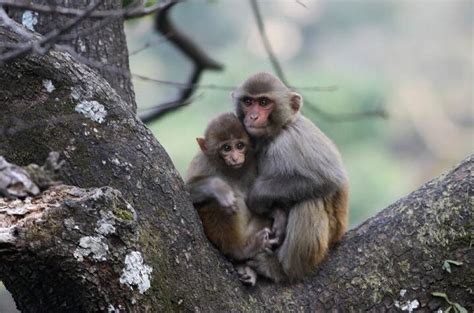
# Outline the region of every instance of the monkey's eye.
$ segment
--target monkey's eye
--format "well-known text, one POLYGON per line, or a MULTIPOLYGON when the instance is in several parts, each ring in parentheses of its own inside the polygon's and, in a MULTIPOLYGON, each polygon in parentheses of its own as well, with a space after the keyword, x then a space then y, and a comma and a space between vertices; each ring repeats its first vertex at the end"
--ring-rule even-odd
POLYGON ((245 146, 246 145, 242 142, 238 142, 240 143, 237 143, 236 147, 238 150, 242 150, 245 146))
POLYGON ((246 97, 242 99, 242 102, 246 105, 248 106, 252 104, 252 99, 248 97, 246 97))
POLYGON ((221 148, 223 151, 228 152, 231 150, 231 146, 227 144, 224 144, 221 148))
POLYGON ((268 106, 270 101, 266 98, 261 98, 260 101, 260 106, 264 107, 268 106))

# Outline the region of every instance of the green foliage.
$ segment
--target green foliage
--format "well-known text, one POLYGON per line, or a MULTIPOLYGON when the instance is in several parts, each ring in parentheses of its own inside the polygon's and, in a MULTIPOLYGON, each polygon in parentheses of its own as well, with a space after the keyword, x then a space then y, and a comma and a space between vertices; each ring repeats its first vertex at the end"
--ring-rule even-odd
POLYGON ((451 301, 445 293, 441 292, 431 292, 432 296, 437 297, 443 298, 446 302, 450 305, 445 312, 450 312, 452 308, 453 310, 454 308, 454 312, 459 313, 466 313, 468 312, 467 309, 458 303, 454 302, 451 301))
POLYGON ((443 262, 442 269, 444 270, 450 273, 451 273, 451 264, 456 266, 460 266, 464 263, 458 261, 450 260, 446 260, 443 262))

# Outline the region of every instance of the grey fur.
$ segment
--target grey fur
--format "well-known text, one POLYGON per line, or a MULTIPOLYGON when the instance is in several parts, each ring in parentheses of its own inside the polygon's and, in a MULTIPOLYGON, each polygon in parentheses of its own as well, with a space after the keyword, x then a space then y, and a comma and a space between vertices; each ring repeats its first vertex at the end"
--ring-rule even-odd
POLYGON ((336 191, 341 186, 347 184, 347 177, 342 165, 342 161, 339 153, 333 143, 308 119, 298 113, 296 120, 289 124, 273 139, 260 142, 257 156, 258 160, 258 176, 249 195, 248 204, 253 209, 265 210, 275 206, 288 207, 303 200, 321 197, 336 191))

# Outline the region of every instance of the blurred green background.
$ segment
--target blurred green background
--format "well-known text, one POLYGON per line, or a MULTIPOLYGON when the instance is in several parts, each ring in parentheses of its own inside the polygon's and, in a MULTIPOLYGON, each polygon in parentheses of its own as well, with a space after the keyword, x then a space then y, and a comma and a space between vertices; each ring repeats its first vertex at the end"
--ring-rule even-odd
MULTIPOLYGON (((473 124, 473 1, 304 1, 280 0, 276 1, 259 1, 272 45, 285 70, 287 78, 293 86, 337 86, 338 90, 330 92, 301 91, 306 99, 319 108, 332 113, 358 112, 383 106, 389 114, 389 119, 368 118, 347 122, 326 121, 306 104, 304 113, 335 141, 342 153, 351 181, 351 224, 355 225, 460 161, 474 150, 473 124)), ((177 26, 197 42, 213 57, 225 65, 223 72, 206 72, 201 84, 235 86, 252 73, 273 70, 263 48, 249 1, 215 1, 189 1, 175 7, 172 16, 177 26)), ((220 112, 233 110, 228 90, 202 89, 197 90, 197 97, 191 105, 164 117, 149 126, 169 154, 182 175, 198 148, 194 138, 202 134, 208 121, 220 112)), ((192 66, 182 55, 153 31, 153 18, 146 18, 127 23, 127 36, 131 53, 147 44, 153 44, 150 48, 132 56, 130 61, 132 73, 165 80, 185 82, 192 66)), ((177 92, 176 88, 135 78, 134 82, 139 110, 173 99, 177 92)))
MULTIPOLYGON (((333 113, 359 112, 383 105, 389 114, 389 119, 366 118, 348 122, 327 121, 305 104, 304 113, 335 141, 340 149, 351 180, 350 218, 352 227, 454 165, 474 151, 474 94, 473 0, 440 1, 436 0, 385 1, 375 0, 344 1, 314 0, 268 0, 259 1, 270 40, 291 84, 295 86, 337 86, 338 90, 330 92, 303 91, 303 97, 321 109, 333 113)), ((272 69, 261 43, 249 2, 238 0, 192 1, 176 5, 172 16, 178 27, 203 47, 211 56, 226 66, 223 72, 206 72, 201 83, 234 86, 253 73, 272 69)), ((167 115, 149 126, 168 153, 183 176, 197 148, 195 137, 202 135, 208 121, 220 112, 233 110, 228 90, 198 89, 196 100, 189 106, 167 115)), ((130 53, 147 45, 152 46, 130 57, 132 73, 159 79, 184 82, 193 66, 186 59, 153 30, 153 17, 127 21, 126 30, 130 53)), ((177 92, 176 87, 135 79, 134 84, 139 110, 173 99, 177 92)), ((0 292, 0 312, 14 312, 8 292, 0 292)))

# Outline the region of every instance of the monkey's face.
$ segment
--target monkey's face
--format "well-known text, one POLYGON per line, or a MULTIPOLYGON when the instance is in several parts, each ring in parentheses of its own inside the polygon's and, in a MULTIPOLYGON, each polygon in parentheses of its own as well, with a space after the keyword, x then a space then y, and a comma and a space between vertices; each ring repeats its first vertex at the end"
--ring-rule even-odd
POLYGON ((268 131, 270 125, 269 118, 276 104, 269 98, 264 96, 258 97, 244 96, 240 101, 240 106, 242 110, 244 117, 243 122, 245 127, 249 134, 253 136, 258 137, 265 135, 268 131))
POLYGON ((248 143, 241 139, 232 139, 227 141, 222 142, 219 148, 219 155, 226 165, 227 166, 236 169, 240 168, 245 164, 246 155, 248 147, 248 143))

